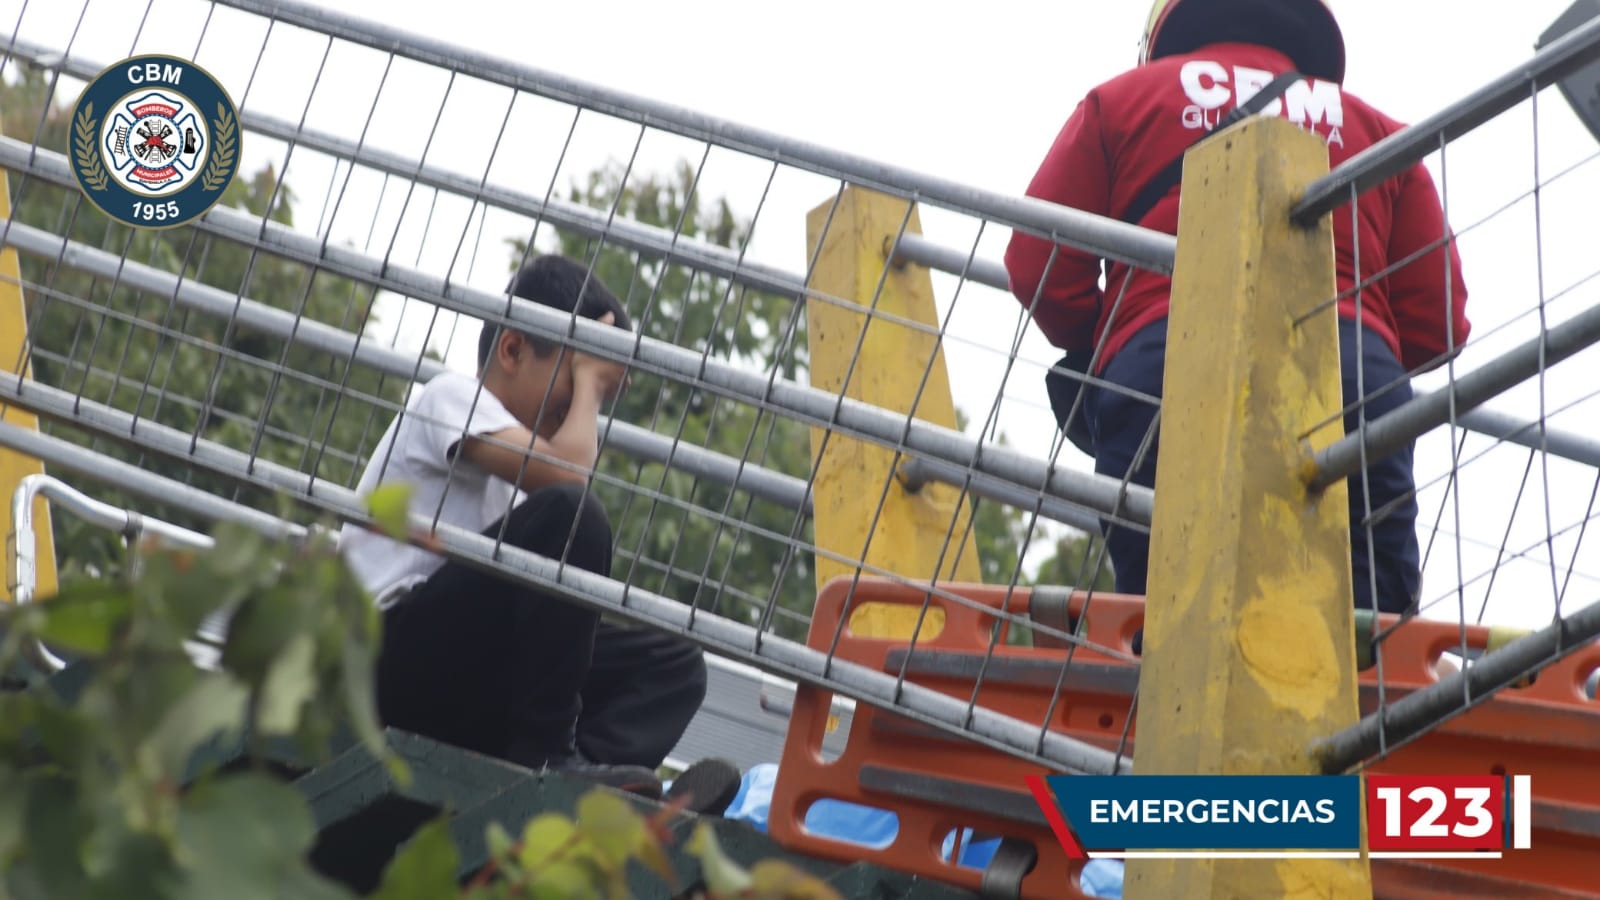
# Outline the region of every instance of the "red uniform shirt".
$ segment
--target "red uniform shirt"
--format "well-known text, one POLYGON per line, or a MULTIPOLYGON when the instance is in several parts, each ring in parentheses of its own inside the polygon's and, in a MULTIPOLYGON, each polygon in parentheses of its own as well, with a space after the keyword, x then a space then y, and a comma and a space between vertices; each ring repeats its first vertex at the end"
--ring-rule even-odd
MULTIPOLYGON (((1283 53, 1258 45, 1222 43, 1141 66, 1092 90, 1063 127, 1026 192, 1029 196, 1118 219, 1146 185, 1238 103, 1293 66, 1283 53)), ((1429 171, 1420 163, 1362 194, 1358 200, 1362 320, 1384 339, 1407 368, 1416 369, 1459 347, 1467 339, 1466 294, 1458 254, 1444 250, 1449 234, 1429 171)), ((1013 291, 1050 342, 1067 351, 1090 351, 1109 330, 1100 367, 1141 327, 1166 316, 1171 279, 1119 263, 1110 265, 1105 293, 1099 288, 1100 259, 1062 244, 1051 260, 1051 241, 1015 231, 1004 259, 1013 291), (1110 310, 1130 273, 1132 280, 1112 322, 1110 310)), ((1333 167, 1403 126, 1330 82, 1306 79, 1265 109, 1315 132, 1327 141, 1333 167)), ((1349 204, 1333 212, 1341 316, 1355 317, 1356 255, 1349 204)), ((1137 224, 1174 235, 1177 231, 1179 192, 1175 187, 1137 224)))

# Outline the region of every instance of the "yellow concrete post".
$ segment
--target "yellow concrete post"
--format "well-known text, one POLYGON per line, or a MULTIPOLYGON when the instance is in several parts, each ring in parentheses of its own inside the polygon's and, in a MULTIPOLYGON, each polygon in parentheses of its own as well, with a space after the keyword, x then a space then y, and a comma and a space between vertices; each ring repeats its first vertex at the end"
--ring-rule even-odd
MULTIPOLYGON (((1325 219, 1313 231, 1291 227, 1288 213, 1299 190, 1329 169, 1325 143, 1280 118, 1253 118, 1195 148, 1186 160, 1169 328, 1134 769, 1138 774, 1314 774, 1319 770, 1307 751, 1314 741, 1358 721, 1347 501, 1343 483, 1319 495, 1309 495, 1304 478, 1308 451, 1339 438, 1341 398, 1336 311, 1327 302, 1335 293, 1331 224, 1325 219)), ((1371 897, 1370 870, 1365 860, 1145 860, 1130 864, 1125 894, 1132 900, 1159 898, 1371 897)))
MULTIPOLYGON (((25 353, 27 325, 18 258, 15 250, 8 246, 0 250, 0 367, 10 373, 29 374, 25 353)), ((9 603, 14 597, 13 535, 16 525, 12 520, 11 501, 19 483, 25 476, 44 472, 40 460, 0 447, 0 527, 6 541, 6 578, 0 579, 3 589, 0 598, 9 603)), ((42 597, 55 593, 57 585, 50 519, 45 501, 41 498, 35 501, 34 522, 37 553, 35 596, 42 597)), ((37 430, 37 417, 27 411, 0 403, 0 418, 10 424, 37 430)), ((0 222, 9 221, 11 213, 7 179, 0 172, 0 222)))
MULTIPOLYGON (((808 286, 819 293, 874 310, 874 316, 824 300, 810 301, 806 307, 810 377, 812 385, 899 412, 913 412, 921 420, 952 428, 957 425, 947 370, 937 333, 939 321, 928 271, 918 266, 891 267, 887 254, 903 222, 908 233, 921 233, 915 208, 907 221, 907 201, 854 187, 810 212, 807 219, 808 246, 817 253, 808 286), (931 332, 883 319, 882 314, 925 324, 931 332)), ((814 529, 817 546, 918 581, 981 581, 977 548, 966 527, 971 508, 953 487, 932 483, 911 494, 895 479, 884 496, 884 484, 893 478, 894 451, 874 444, 813 429, 814 529)), ((852 628, 861 633, 910 638, 917 611, 867 605, 852 616, 852 628)), ((860 568, 819 556, 815 564, 818 589, 835 577, 859 573, 860 568)), ((930 615, 922 631, 924 638, 942 628, 942 615, 930 615)))

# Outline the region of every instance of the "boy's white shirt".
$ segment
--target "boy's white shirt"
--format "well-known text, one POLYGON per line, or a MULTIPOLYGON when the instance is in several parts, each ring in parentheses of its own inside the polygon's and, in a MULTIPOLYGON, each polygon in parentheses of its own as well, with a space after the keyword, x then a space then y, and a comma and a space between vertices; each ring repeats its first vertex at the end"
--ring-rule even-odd
MULTIPOLYGON (((524 496, 516 487, 453 453, 466 436, 482 437, 521 424, 475 377, 449 371, 427 382, 405 411, 395 417, 371 455, 356 490, 363 497, 381 484, 404 482, 412 487, 410 511, 432 520, 436 514, 439 522, 478 533, 507 514, 524 496)), ((406 590, 423 581, 443 565, 446 559, 428 550, 390 539, 364 528, 347 524, 341 529, 340 549, 354 574, 381 608, 389 605, 406 590)))

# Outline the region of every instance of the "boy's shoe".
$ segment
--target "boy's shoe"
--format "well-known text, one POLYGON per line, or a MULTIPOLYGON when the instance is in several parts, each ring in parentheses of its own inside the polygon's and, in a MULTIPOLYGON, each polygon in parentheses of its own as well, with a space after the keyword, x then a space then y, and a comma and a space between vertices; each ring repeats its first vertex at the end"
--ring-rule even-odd
POLYGON ((680 799, 684 801, 684 809, 698 814, 721 816, 737 795, 742 783, 742 776, 737 767, 728 761, 716 758, 708 758, 695 763, 674 779, 664 798, 668 804, 680 799))
POLYGON ((659 800, 662 796, 662 783, 654 771, 640 766, 628 765, 614 765, 594 763, 577 756, 545 761, 542 765, 531 766, 536 770, 542 770, 595 783, 652 800, 659 800))

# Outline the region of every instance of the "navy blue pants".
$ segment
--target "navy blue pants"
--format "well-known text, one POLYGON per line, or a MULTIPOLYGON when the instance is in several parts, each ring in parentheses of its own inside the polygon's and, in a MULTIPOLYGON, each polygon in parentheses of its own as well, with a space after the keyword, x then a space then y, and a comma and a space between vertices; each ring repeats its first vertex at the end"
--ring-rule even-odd
MULTIPOLYGON (((1352 569, 1356 609, 1372 609, 1374 573, 1379 611, 1399 613, 1412 607, 1420 589, 1419 549, 1415 529, 1417 510, 1414 491, 1412 447, 1373 462, 1364 475, 1372 512, 1369 535, 1362 475, 1351 476, 1348 483, 1352 546, 1352 569)), ((1094 441, 1097 473, 1121 479, 1133 468, 1132 482, 1153 488, 1159 435, 1153 437, 1141 460, 1139 453, 1156 413, 1155 406, 1107 388, 1091 388, 1083 403, 1094 441)), ((1140 330, 1110 361, 1102 375, 1103 380, 1155 397, 1162 394, 1167 325, 1164 319, 1140 330)), ((1364 371, 1363 387, 1369 398, 1365 413, 1369 422, 1412 398, 1406 371, 1380 337, 1367 329, 1359 348, 1364 371)), ((1147 533, 1101 522, 1115 574, 1117 593, 1146 594, 1149 541, 1147 533)), ((1347 407, 1357 399, 1357 327, 1353 321, 1340 319, 1340 346, 1344 402, 1347 407)), ((1345 416, 1346 433, 1358 429, 1358 412, 1352 408, 1345 416)))

